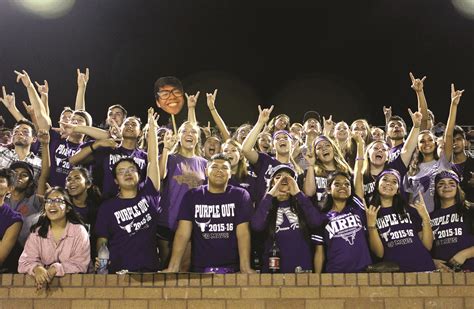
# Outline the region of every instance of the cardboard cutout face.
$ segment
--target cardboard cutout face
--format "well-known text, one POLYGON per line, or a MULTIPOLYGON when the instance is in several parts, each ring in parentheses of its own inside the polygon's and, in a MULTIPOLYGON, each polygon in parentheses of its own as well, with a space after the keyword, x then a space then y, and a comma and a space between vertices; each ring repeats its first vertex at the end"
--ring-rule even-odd
POLYGON ((169 85, 164 86, 159 88, 158 96, 156 102, 157 106, 169 114, 175 115, 179 114, 182 109, 184 105, 184 94, 182 90, 169 85))

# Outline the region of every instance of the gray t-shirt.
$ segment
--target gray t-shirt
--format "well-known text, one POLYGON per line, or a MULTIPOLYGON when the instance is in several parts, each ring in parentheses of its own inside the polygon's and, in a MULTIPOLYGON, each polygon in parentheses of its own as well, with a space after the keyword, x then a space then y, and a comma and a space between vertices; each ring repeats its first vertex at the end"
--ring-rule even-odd
POLYGON ((19 201, 12 201, 10 196, 5 199, 5 203, 12 209, 18 212, 22 215, 23 221, 23 225, 18 238, 19 242, 23 247, 30 233, 30 229, 32 225, 36 223, 39 217, 42 206, 42 199, 36 194, 34 194, 29 197, 23 199, 19 201))

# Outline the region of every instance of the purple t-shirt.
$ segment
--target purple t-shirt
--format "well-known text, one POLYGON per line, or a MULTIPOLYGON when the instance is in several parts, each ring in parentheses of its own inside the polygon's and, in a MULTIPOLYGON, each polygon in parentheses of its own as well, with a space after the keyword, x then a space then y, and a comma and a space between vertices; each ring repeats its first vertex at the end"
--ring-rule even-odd
POLYGON ((290 163, 283 163, 272 157, 266 153, 258 152, 258 159, 256 163, 252 165, 252 169, 257 176, 256 185, 256 189, 255 191, 257 204, 261 200, 267 191, 268 185, 271 180, 271 172, 272 168, 278 165, 285 164, 292 167, 294 166, 290 163))
POLYGON ((163 181, 161 207, 163 208, 163 216, 160 217, 158 224, 169 228, 174 231, 177 227, 177 218, 181 201, 185 193, 189 190, 197 187, 203 184, 206 178, 205 173, 207 162, 204 158, 196 156, 191 158, 187 158, 178 154, 172 154, 168 156, 167 167, 167 176, 163 181))
POLYGON ((435 178, 436 174, 444 170, 448 170, 452 169, 452 164, 448 160, 443 152, 440 156, 439 160, 435 160, 428 162, 419 164, 419 172, 415 175, 411 176, 407 175, 404 179, 403 183, 406 190, 406 192, 412 193, 410 202, 413 202, 418 196, 420 190, 422 194, 428 211, 430 214, 434 209, 435 178))
MULTIPOLYGON (((276 217, 275 232, 274 236, 276 243, 280 250, 280 272, 285 273, 294 273, 296 267, 300 266, 304 270, 313 270, 313 247, 311 243, 310 234, 306 235, 300 227, 299 217, 291 208, 289 199, 286 201, 278 202, 278 208, 276 211, 276 217)), ((323 217, 320 212, 302 192, 295 196, 297 204, 298 210, 305 219, 308 230, 322 224, 323 217)), ((273 198, 270 194, 266 194, 252 217, 251 226, 253 230, 260 232, 268 228, 269 223, 268 220, 269 214, 273 207, 273 198)), ((267 236, 264 246, 263 257, 263 272, 269 272, 268 264, 269 252, 273 244, 273 237, 267 236)))
POLYGON ((0 240, 3 239, 5 233, 8 228, 12 225, 17 222, 23 222, 22 215, 19 213, 11 209, 7 204, 3 204, 0 208, 0 240))
POLYGON ((152 181, 148 177, 143 187, 134 198, 124 199, 117 197, 112 198, 103 202, 98 211, 97 220, 101 224, 96 224, 95 229, 97 237, 108 238, 108 246, 110 253, 110 261, 109 272, 113 273, 120 270, 126 269, 130 271, 158 271, 158 259, 156 238, 157 224, 157 220, 160 215, 161 210, 159 204, 160 195, 153 185, 152 181))
MULTIPOLYGON (((433 258, 448 261, 456 254, 461 251, 474 245, 474 236, 471 232, 463 217, 456 212, 456 206, 454 205, 448 208, 436 210, 430 215, 434 238, 432 252, 433 258)), ((466 260, 462 267, 463 269, 467 270, 474 271, 474 257, 466 260)))
MULTIPOLYGON (((364 198, 367 203, 370 203, 372 197, 375 190, 375 186, 376 178, 378 177, 364 175, 364 198)), ((402 179, 406 174, 408 170, 403 161, 400 155, 396 159, 388 163, 387 164, 385 169, 383 170, 390 169, 394 169, 398 171, 399 172, 402 179)), ((404 187, 400 183, 399 187, 402 192, 403 188, 404 187)))
POLYGON ((181 203, 178 220, 191 221, 193 225, 192 234, 192 269, 197 272, 201 272, 208 267, 229 267, 233 268, 237 271, 239 268, 239 258, 238 243, 236 233, 237 225, 244 223, 249 222, 253 211, 252 202, 248 193, 245 189, 228 185, 225 192, 216 194, 208 191, 208 186, 204 185, 188 191, 184 196, 181 203))
POLYGON ((392 147, 389 151, 388 157, 388 161, 389 163, 395 160, 400 157, 401 151, 405 143, 406 142, 402 142, 400 145, 392 147))
POLYGON ((400 272, 411 272, 434 271, 435 267, 429 252, 424 246, 418 235, 422 228, 422 221, 415 209, 407 209, 407 218, 401 218, 392 207, 382 207, 379 211, 376 225, 382 242, 384 247, 384 256, 382 260, 397 263, 400 267, 400 272))
MULTIPOLYGON (((327 177, 323 176, 315 176, 316 192, 316 194, 312 197, 311 198, 314 204, 318 205, 321 201, 326 191, 327 183, 327 177)), ((307 170, 305 170, 304 173, 299 175, 298 178, 298 186, 303 189, 305 178, 306 178, 307 170)))
POLYGON ((51 186, 57 186, 64 187, 66 178, 69 173, 73 167, 73 165, 69 163, 69 158, 81 150, 81 144, 72 143, 65 139, 62 139, 60 135, 56 132, 50 128, 50 143, 49 147, 51 162, 50 173, 49 177, 48 182, 51 186))
POLYGON ((311 236, 316 245, 325 245, 327 262, 325 271, 329 273, 347 273, 364 271, 368 265, 372 263, 367 240, 365 207, 360 199, 354 196, 352 200, 348 200, 346 206, 340 213, 332 210, 323 214, 326 218, 327 223, 321 227, 317 233, 311 236))
POLYGON ((147 167, 147 153, 140 149, 136 148, 132 150, 120 147, 115 149, 109 148, 99 148, 94 153, 94 158, 95 162, 94 169, 96 172, 99 179, 97 179, 98 183, 102 183, 101 191, 104 198, 108 198, 116 196, 118 192, 118 187, 114 180, 112 173, 112 169, 116 162, 122 158, 131 157, 138 165, 140 169, 139 174, 142 182, 145 180, 147 167))

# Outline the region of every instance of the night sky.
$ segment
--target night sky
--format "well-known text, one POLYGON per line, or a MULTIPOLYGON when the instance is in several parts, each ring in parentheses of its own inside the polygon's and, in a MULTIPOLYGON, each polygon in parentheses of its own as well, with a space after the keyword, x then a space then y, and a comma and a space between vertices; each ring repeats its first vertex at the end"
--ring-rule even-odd
MULTIPOLYGON (((87 109, 98 124, 105 116, 107 106, 118 103, 126 107, 130 113, 145 118, 147 107, 154 106, 153 83, 159 76, 174 75, 183 80, 187 93, 202 90, 197 109, 198 120, 205 124, 210 118, 204 93, 219 89, 216 105, 227 124, 233 126, 247 121, 253 123, 257 120, 257 105, 276 105, 274 114, 287 113, 293 121, 302 121, 304 111, 314 110, 338 120, 352 121, 357 118, 367 118, 372 124, 383 125, 382 105, 393 105, 394 112, 409 120, 407 107, 416 108, 416 97, 410 86, 409 71, 420 77, 426 74, 425 91, 429 105, 439 121, 446 122, 450 101, 450 83, 454 81, 458 88, 466 89, 458 112, 458 123, 472 124, 474 83, 472 78, 474 59, 474 21, 461 16, 448 0, 410 1, 390 0, 358 1, 313 1, 321 4, 308 4, 297 0, 279 3, 274 1, 256 1, 259 5, 235 1, 189 1, 185 2, 150 0, 77 0, 72 11, 60 19, 46 20, 19 11, 7 1, 1 0, 0 5, 0 83, 16 93, 18 105, 27 97, 23 86, 16 84, 13 70, 26 69, 34 81, 48 80, 50 87, 50 106, 55 121, 64 105, 73 106, 76 90, 76 68, 90 67, 91 75, 87 91, 87 109)), ((8 115, 6 109, 1 105, 1 115, 8 115)))

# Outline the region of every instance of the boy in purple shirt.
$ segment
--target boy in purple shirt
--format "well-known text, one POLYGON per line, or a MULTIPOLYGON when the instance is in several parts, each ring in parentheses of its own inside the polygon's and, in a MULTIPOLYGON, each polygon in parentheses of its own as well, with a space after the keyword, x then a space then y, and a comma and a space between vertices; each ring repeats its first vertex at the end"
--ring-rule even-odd
POLYGON ((161 211, 159 204, 159 192, 160 188, 157 138, 155 131, 157 126, 153 109, 149 108, 148 113, 149 130, 148 135, 148 147, 150 158, 147 170, 147 178, 143 188, 139 190, 140 177, 138 164, 131 158, 122 158, 113 166, 112 173, 119 188, 119 193, 116 197, 104 202, 99 209, 96 228, 97 240, 97 252, 103 244, 108 244, 110 255, 110 261, 109 272, 114 272, 124 269, 131 271, 158 271, 159 261, 157 251, 156 236, 158 217, 161 211))
POLYGON ((188 241, 192 240, 191 258, 192 271, 200 272, 233 273, 239 271, 246 273, 254 272, 250 267, 250 239, 249 222, 253 211, 250 196, 246 190, 228 185, 231 174, 231 165, 229 160, 225 155, 219 154, 212 157, 207 168, 208 184, 188 191, 183 198, 178 217, 179 223, 174 239, 171 258, 167 272, 178 272, 188 241))

